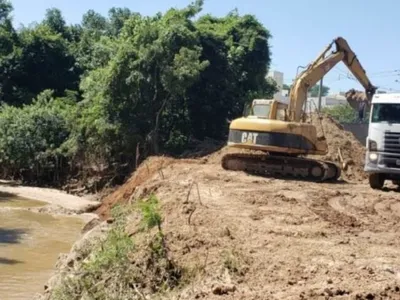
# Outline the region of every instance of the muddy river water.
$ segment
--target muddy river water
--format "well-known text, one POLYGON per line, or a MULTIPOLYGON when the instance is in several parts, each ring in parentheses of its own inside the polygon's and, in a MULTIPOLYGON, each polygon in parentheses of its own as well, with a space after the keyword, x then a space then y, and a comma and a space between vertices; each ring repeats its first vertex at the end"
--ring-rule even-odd
POLYGON ((0 300, 17 300, 32 299, 36 292, 43 292, 44 285, 51 276, 57 259, 60 253, 65 253, 69 251, 73 243, 79 238, 81 229, 84 221, 76 217, 58 216, 53 216, 48 214, 36 213, 26 209, 30 207, 38 207, 47 204, 43 202, 14 197, 0 192, 0 300))

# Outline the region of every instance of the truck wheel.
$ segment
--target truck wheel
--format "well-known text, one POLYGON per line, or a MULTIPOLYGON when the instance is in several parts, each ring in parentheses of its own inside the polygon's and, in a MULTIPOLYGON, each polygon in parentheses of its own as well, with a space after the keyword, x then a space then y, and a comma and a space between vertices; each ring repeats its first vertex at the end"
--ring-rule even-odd
POLYGON ((371 188, 374 189, 382 189, 382 188, 384 184, 385 179, 383 174, 375 173, 369 175, 369 183, 371 188))

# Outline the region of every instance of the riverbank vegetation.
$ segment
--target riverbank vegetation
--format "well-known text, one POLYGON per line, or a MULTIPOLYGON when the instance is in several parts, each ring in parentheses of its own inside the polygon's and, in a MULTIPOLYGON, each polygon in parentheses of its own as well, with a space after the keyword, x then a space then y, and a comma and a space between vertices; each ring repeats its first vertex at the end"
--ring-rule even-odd
POLYGON ((152 16, 145 16, 125 8, 111 8, 106 17, 92 10, 83 15, 81 23, 68 25, 59 9, 49 8, 42 21, 15 29, 12 22, 12 5, 8 1, 0 0, 0 102, 0 172, 2 178, 23 180, 25 184, 60 186, 77 181, 87 188, 98 189, 110 183, 120 183, 134 170, 138 162, 152 154, 178 155, 195 142, 209 138, 217 140, 225 140, 230 119, 240 116, 245 103, 253 98, 271 96, 276 89, 275 83, 267 80, 266 76, 270 63, 270 32, 254 17, 233 11, 224 17, 201 14, 203 1, 199 0, 181 9, 172 9, 152 16))
POLYGON ((74 272, 71 272, 71 276, 62 276, 59 283, 52 293, 46 295, 47 299, 65 300, 81 298, 83 296, 89 296, 96 299, 144 299, 144 295, 160 295, 183 284, 184 276, 189 276, 170 257, 167 242, 162 229, 162 216, 160 212, 158 197, 151 195, 149 197, 134 204, 118 205, 112 209, 113 222, 104 238, 98 241, 94 246, 80 253, 82 260, 74 264, 74 272))

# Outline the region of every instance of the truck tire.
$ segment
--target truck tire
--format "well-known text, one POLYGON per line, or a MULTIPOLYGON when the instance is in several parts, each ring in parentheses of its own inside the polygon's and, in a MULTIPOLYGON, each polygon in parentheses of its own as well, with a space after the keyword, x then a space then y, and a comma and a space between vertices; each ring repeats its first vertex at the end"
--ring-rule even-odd
POLYGON ((383 174, 375 173, 371 173, 373 174, 369 174, 369 183, 371 188, 374 189, 382 189, 385 181, 384 175, 383 174))

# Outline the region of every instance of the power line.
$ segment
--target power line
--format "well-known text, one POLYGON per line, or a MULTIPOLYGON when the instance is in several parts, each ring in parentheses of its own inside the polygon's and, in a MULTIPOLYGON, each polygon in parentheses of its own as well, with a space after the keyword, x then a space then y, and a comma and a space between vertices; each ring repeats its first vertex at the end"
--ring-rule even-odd
POLYGON ((390 73, 396 72, 399 73, 400 71, 400 69, 396 69, 392 70, 389 70, 377 72, 370 73, 370 75, 377 75, 381 74, 390 73))
MULTIPOLYGON (((337 79, 326 82, 326 85, 328 85, 341 80, 352 80, 358 82, 358 81, 348 70, 347 72, 337 66, 335 66, 331 71, 335 71, 338 75, 337 79)), ((387 70, 368 74, 369 77, 381 78, 400 77, 400 69, 394 69, 392 70, 387 70)), ((379 87, 379 88, 383 88, 389 90, 394 90, 390 88, 379 87)), ((393 81, 400 84, 400 80, 395 80, 393 81)))
MULTIPOLYGON (((379 78, 383 78, 394 77, 400 76, 400 69, 396 69, 392 70, 389 70, 371 73, 367 74, 369 77, 379 78)), ((337 70, 341 72, 342 74, 346 74, 350 79, 355 80, 356 80, 352 74, 348 71, 346 72, 341 69, 338 67, 337 66, 337 70)))
POLYGON ((397 74, 389 74, 385 75, 383 74, 379 76, 373 75, 372 75, 368 77, 380 78, 384 78, 395 77, 399 77, 400 75, 400 73, 395 73, 397 74))

